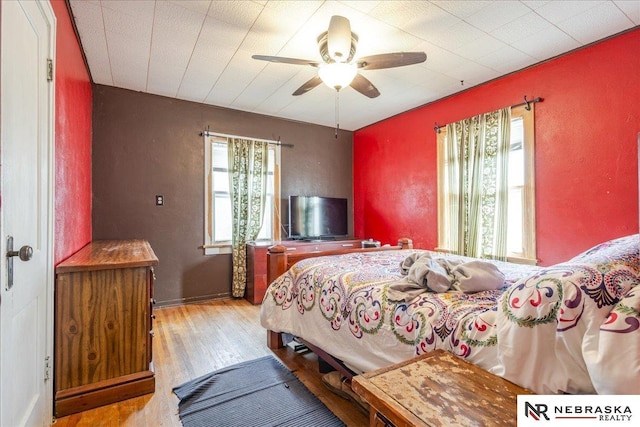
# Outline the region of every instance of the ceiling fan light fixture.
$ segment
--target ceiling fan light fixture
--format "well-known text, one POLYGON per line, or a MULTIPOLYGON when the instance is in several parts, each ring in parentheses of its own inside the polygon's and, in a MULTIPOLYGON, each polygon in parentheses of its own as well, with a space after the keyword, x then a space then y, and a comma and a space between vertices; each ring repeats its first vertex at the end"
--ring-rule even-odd
POLYGON ((357 64, 352 64, 336 62, 337 63, 321 64, 318 69, 318 74, 321 80, 328 86, 333 89, 339 90, 349 85, 353 80, 357 73, 357 64))
POLYGON ((328 53, 331 59, 336 62, 348 62, 350 59, 350 54, 352 41, 350 24, 348 18, 336 15, 331 18, 327 35, 327 39, 328 53))

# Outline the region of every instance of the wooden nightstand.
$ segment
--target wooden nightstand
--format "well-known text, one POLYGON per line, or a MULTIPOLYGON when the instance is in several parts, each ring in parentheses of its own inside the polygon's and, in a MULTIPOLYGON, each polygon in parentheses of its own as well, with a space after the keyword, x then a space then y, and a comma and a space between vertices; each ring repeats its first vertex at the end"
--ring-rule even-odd
POLYGON ((352 388, 370 404, 370 426, 393 426, 397 427, 412 426, 473 426, 480 425, 503 426, 516 426, 517 394, 534 394, 510 382, 442 350, 438 350, 407 361, 353 377, 352 388))

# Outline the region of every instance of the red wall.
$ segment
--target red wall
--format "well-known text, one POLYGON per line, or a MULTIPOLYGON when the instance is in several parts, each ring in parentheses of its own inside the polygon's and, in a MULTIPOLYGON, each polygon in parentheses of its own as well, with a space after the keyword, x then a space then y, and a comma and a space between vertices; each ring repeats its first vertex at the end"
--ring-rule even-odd
POLYGON ((354 226, 356 235, 392 243, 399 237, 413 237, 416 247, 431 249, 437 245, 436 135, 433 129, 435 123, 444 124, 522 102, 523 96, 544 98, 535 108, 537 253, 541 265, 548 265, 563 261, 601 241, 638 232, 638 161, 637 145, 640 122, 640 29, 616 37, 397 116, 357 131, 354 135, 354 226))
POLYGON ((71 22, 69 14, 64 0, 52 0, 51 3, 57 19, 56 62, 56 84, 55 101, 56 105, 55 186, 55 217, 54 258, 56 264, 74 253, 91 240, 92 234, 91 224, 92 204, 91 175, 92 102, 92 87, 71 22))

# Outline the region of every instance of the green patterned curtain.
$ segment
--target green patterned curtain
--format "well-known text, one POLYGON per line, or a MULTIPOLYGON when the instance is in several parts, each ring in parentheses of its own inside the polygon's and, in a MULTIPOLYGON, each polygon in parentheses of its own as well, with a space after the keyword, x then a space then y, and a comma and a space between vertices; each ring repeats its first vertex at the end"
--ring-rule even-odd
POLYGON ((510 144, 510 124, 511 120, 510 107, 493 112, 484 114, 447 125, 446 152, 448 165, 447 174, 449 189, 450 216, 449 239, 451 251, 467 256, 505 260, 507 253, 507 227, 508 163, 510 144))
POLYGON ((268 143, 238 138, 230 138, 228 145, 228 160, 232 217, 233 272, 232 293, 233 297, 244 297, 246 285, 246 242, 255 240, 261 228, 266 195, 268 143))

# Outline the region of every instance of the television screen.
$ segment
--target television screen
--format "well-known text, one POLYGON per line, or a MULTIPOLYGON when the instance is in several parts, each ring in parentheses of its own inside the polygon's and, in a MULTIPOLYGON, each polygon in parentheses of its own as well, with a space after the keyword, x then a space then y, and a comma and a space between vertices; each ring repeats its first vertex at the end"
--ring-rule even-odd
POLYGON ((311 196, 289 196, 289 218, 290 222, 289 233, 289 238, 296 238, 307 239, 311 238, 318 239, 329 237, 344 236, 348 235, 348 221, 347 198, 335 198, 311 196))

